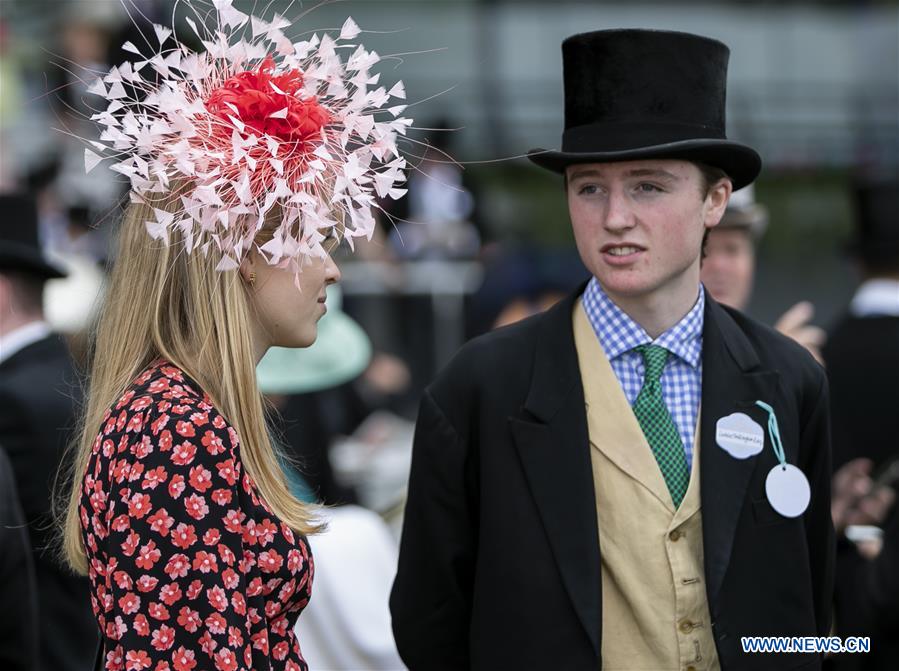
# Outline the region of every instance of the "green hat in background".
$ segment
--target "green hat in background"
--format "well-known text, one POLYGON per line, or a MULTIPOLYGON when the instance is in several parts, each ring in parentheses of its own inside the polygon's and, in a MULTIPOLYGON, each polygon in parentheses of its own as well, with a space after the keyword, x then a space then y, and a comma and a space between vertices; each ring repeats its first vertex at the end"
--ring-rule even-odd
POLYGON ((307 348, 293 348, 271 347, 257 366, 257 380, 261 391, 266 394, 296 394, 313 392, 338 386, 357 377, 367 368, 372 356, 372 346, 368 337, 361 327, 341 310, 341 291, 337 285, 329 285, 327 289, 327 301, 328 311, 318 323, 318 334, 315 343, 307 348))

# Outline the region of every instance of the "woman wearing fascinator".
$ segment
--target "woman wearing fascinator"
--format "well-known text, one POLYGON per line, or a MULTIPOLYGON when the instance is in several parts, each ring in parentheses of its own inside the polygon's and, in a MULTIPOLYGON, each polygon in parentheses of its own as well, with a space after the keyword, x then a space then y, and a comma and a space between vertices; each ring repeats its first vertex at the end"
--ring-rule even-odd
POLYGON ((92 604, 102 635, 97 665, 108 670, 307 669, 292 627, 310 597, 314 564, 306 537, 320 528, 314 510, 291 495, 268 432, 254 368, 270 346, 306 347, 316 339, 316 323, 326 311, 325 288, 341 276, 330 254, 339 241, 372 235, 376 198, 401 197, 404 162, 396 150, 396 139, 411 122, 400 116, 401 83, 386 91, 369 72, 379 56, 349 42, 361 31, 348 19, 340 32, 293 43, 283 32, 291 23, 276 15, 271 22, 238 12, 228 0, 216 0, 207 17, 186 20, 207 49, 194 54, 159 25, 148 40, 157 50, 126 43, 123 48, 136 56, 97 81, 90 90, 110 101, 94 118, 105 130, 85 153, 88 170, 105 158, 131 182, 130 200, 118 233, 118 252, 94 335, 88 392, 65 517, 64 552, 71 567, 90 578, 92 604))

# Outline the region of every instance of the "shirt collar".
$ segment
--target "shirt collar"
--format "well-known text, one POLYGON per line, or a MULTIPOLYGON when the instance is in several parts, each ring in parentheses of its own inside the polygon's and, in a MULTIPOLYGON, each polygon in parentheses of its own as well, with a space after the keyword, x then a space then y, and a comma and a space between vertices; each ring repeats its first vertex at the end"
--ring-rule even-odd
POLYGON ((655 344, 663 347, 683 360, 695 369, 699 366, 701 359, 705 296, 704 288, 700 285, 697 300, 692 308, 680 321, 653 340, 646 331, 623 311, 605 294, 595 277, 590 280, 584 293, 583 302, 589 320, 607 356, 610 361, 640 345, 655 344))
POLYGON ((879 316, 899 316, 899 280, 877 278, 868 280, 861 285, 855 294, 850 305, 850 313, 856 317, 879 316))
POLYGON ((15 354, 26 347, 45 338, 50 335, 51 331, 47 323, 42 320, 38 320, 25 325, 13 330, 0 338, 0 362, 7 360, 15 354))

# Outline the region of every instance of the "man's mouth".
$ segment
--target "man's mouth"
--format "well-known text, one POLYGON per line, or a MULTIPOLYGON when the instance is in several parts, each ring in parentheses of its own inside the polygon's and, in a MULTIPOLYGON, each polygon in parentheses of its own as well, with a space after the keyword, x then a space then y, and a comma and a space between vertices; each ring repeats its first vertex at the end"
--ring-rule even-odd
POLYGON ((636 247, 632 246, 623 246, 619 247, 612 247, 607 250, 608 253, 614 256, 623 256, 635 253, 640 250, 636 247))
POLYGON ((602 253, 617 257, 622 257, 638 253, 645 250, 643 247, 633 244, 626 243, 622 244, 607 244, 600 249, 602 253))

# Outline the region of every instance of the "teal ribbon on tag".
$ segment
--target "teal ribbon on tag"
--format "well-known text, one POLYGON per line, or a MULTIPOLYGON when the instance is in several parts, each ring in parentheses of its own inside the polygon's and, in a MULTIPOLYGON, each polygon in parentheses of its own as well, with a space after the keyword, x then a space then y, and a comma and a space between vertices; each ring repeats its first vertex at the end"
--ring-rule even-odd
POLYGON ((761 401, 756 401, 755 404, 768 412, 769 417, 768 422, 768 432, 774 452, 782 466, 786 465, 785 453, 780 438, 778 423, 773 408, 769 405, 761 401))

